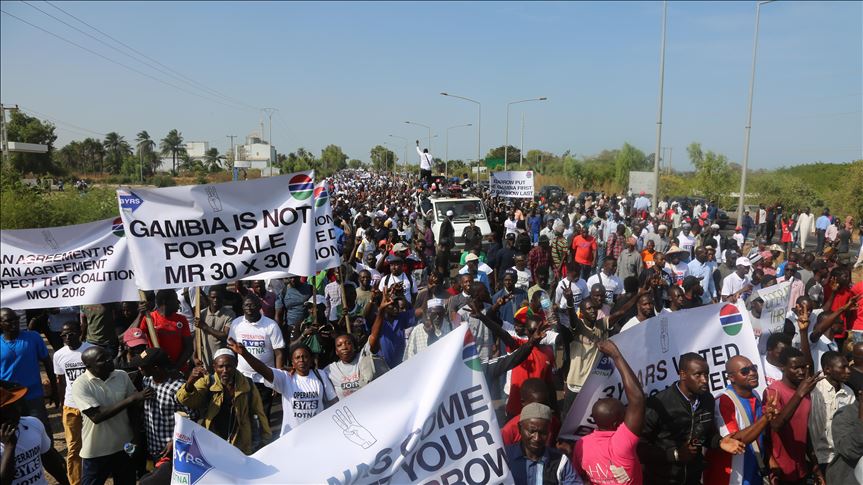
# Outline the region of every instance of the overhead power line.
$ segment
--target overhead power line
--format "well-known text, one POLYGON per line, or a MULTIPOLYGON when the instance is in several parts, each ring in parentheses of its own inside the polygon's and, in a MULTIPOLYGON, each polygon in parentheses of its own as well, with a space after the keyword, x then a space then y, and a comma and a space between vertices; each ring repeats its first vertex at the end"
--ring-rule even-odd
MULTIPOLYGON (((138 61, 186 83, 232 102, 257 111, 259 108, 246 103, 240 100, 224 94, 203 84, 196 80, 184 75, 177 71, 101 30, 49 1, 45 1, 48 5, 95 31, 107 38, 131 51, 139 56, 144 58, 161 67, 160 68, 122 51, 85 32, 85 34, 106 45, 138 61)), ((80 30, 28 3, 32 7, 81 32, 80 30)))
POLYGON ((119 66, 143 76, 158 82, 203 99, 236 109, 239 109, 239 107, 185 88, 156 77, 131 66, 110 58, 89 48, 68 39, 19 17, 4 10, 0 9, 0 12, 45 33, 90 53, 119 66))
POLYGON ((66 125, 80 132, 93 134, 101 136, 105 136, 107 134, 97 131, 88 129, 56 118, 52 116, 35 110, 30 108, 19 105, 19 109, 23 111, 48 120, 58 124, 66 125))

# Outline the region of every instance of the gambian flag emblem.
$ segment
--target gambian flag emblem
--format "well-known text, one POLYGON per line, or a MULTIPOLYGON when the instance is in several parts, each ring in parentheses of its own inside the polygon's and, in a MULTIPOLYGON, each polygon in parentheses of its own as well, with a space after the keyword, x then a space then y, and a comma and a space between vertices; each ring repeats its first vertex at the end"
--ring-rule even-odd
POLYGON ((290 179, 288 186, 289 191, 294 198, 298 200, 305 200, 313 196, 314 186, 312 179, 307 174, 297 174, 290 179))
POLYGON ((121 218, 118 217, 113 220, 111 229, 113 234, 118 237, 124 237, 124 229, 121 218))
POLYGON ((475 339, 471 331, 468 329, 464 338, 464 343, 462 351, 462 358, 464 363, 471 369, 475 371, 481 371, 482 367, 478 352, 476 345, 475 339))
POLYGON ((328 191, 325 186, 325 183, 321 183, 323 184, 314 189, 315 207, 321 207, 325 205, 329 199, 329 195, 328 191))
POLYGON ((724 332, 729 336, 733 336, 738 334, 742 328, 743 318, 736 306, 731 304, 727 304, 721 308, 719 316, 720 323, 724 332))

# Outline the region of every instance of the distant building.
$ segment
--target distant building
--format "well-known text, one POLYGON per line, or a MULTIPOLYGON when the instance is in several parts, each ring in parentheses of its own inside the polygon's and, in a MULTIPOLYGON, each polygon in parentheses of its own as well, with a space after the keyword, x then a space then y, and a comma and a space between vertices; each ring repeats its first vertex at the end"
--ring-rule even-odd
POLYGON ((258 169, 265 171, 269 168, 274 168, 276 157, 276 150, 274 146, 254 135, 246 136, 246 143, 235 146, 234 159, 234 167, 242 169, 258 169))
POLYGON ((209 142, 203 141, 193 141, 191 142, 186 142, 185 145, 186 153, 192 158, 196 160, 204 160, 206 153, 209 149, 209 142))

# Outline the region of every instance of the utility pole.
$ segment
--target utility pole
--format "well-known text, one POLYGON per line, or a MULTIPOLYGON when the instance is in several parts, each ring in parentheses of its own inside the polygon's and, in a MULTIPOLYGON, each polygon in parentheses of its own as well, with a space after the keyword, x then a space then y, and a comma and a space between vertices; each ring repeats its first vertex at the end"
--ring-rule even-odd
POLYGON ((660 162, 662 122, 663 107, 664 85, 665 52, 666 42, 667 1, 663 1, 663 6, 661 30, 661 46, 660 50, 659 83, 658 106, 656 126, 656 142, 654 154, 654 194, 652 194, 653 202, 653 208, 658 207, 659 195, 659 166, 660 162))
MULTIPOLYGON (((268 142, 270 146, 271 154, 270 158, 276 157, 274 152, 273 154, 273 147, 274 147, 272 139, 272 117, 274 113, 278 111, 278 109, 269 107, 267 108, 261 108, 262 111, 268 115, 269 121, 269 137, 268 142)), ((271 160, 270 166, 271 164, 276 160, 271 160)))
POLYGON ((236 161, 236 156, 234 148, 234 139, 237 135, 226 135, 226 137, 230 139, 230 149, 232 164, 232 180, 237 181, 238 171, 235 165, 236 161))
POLYGON ((523 167, 524 153, 524 134, 525 118, 525 114, 522 110, 521 117, 521 132, 520 155, 520 160, 519 167, 520 171, 523 167))
POLYGON ((12 111, 18 111, 18 105, 10 106, 8 107, 0 104, 0 150, 2 150, 2 165, 5 166, 8 162, 8 155, 9 151, 8 146, 8 134, 5 116, 7 110, 12 111))

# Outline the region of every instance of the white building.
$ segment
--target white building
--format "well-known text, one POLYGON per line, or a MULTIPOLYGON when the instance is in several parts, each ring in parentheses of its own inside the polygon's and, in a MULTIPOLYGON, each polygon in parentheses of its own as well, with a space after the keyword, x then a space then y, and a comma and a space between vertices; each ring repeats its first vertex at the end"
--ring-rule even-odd
POLYGON ((266 169, 275 165, 276 157, 276 148, 265 141, 254 135, 246 136, 246 143, 244 144, 235 146, 234 161, 234 166, 238 168, 266 169))
POLYGON ((191 142, 186 142, 185 147, 186 153, 192 158, 196 160, 203 160, 206 154, 209 149, 209 142, 203 141, 193 141, 191 142))

